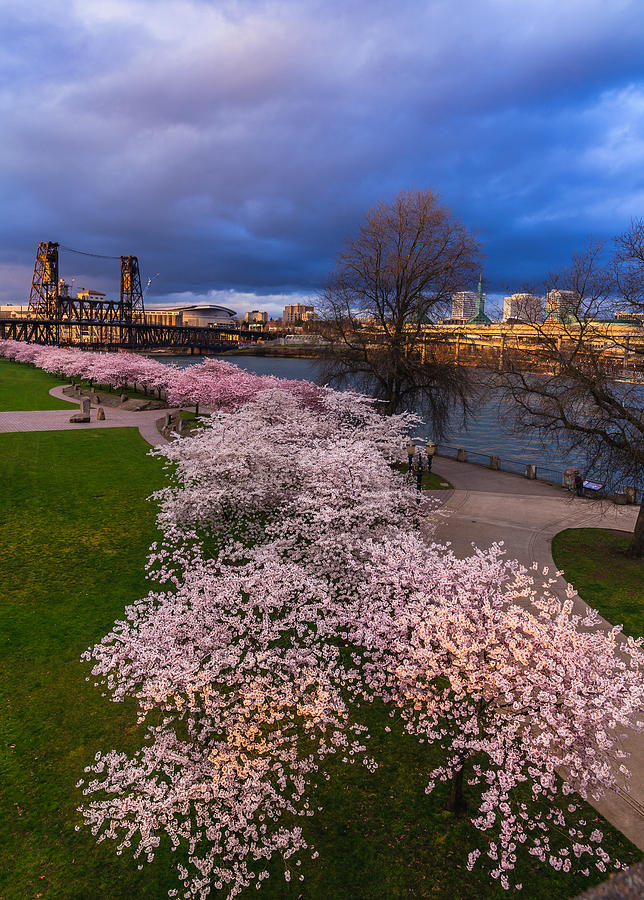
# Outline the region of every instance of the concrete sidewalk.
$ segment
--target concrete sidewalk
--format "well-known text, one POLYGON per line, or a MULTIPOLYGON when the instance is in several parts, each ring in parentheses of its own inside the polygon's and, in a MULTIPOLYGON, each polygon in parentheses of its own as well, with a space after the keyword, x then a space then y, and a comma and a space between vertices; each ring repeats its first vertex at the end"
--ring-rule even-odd
POLYGON ((472 542, 484 549, 502 539, 510 555, 530 567, 534 560, 542 565, 553 566, 550 543, 554 535, 565 528, 596 527, 632 531, 639 511, 638 506, 617 506, 611 501, 580 498, 562 488, 514 474, 492 470, 471 463, 460 463, 448 458, 437 457, 434 464, 435 472, 447 478, 454 486, 454 491, 432 492, 450 517, 439 525, 437 539, 451 541, 456 554, 462 557, 470 554, 472 542))
MULTIPOLYGON (((529 569, 535 561, 541 571, 545 565, 554 578, 556 570, 551 551, 551 541, 555 534, 567 528, 592 527, 632 531, 639 511, 638 506, 616 506, 613 502, 578 498, 564 489, 515 474, 491 470, 484 467, 437 456, 433 468, 435 473, 448 479, 454 487, 454 491, 435 491, 431 494, 441 503, 433 539, 441 543, 449 541, 456 555, 462 559, 472 553, 472 544, 485 550, 495 542, 503 541, 508 558, 516 559, 529 569)), ((595 806, 608 820, 637 846, 644 851, 644 734, 632 734, 622 745, 632 756, 626 762, 632 774, 629 784, 630 791, 621 790, 605 795, 595 806)), ((563 598, 568 585, 560 576, 550 590, 563 598)), ((583 613, 586 605, 581 597, 575 599, 575 612, 583 613)))
POLYGON ((151 446, 167 445, 168 441, 158 430, 155 423, 167 412, 177 412, 175 409, 162 410, 132 411, 112 407, 104 406, 105 420, 96 422, 96 405, 92 405, 90 423, 70 423, 68 418, 80 408, 80 404, 63 393, 63 387, 54 387, 48 392, 54 397, 69 402, 69 410, 52 410, 0 412, 0 433, 63 430, 74 430, 122 427, 136 427, 142 436, 151 446))

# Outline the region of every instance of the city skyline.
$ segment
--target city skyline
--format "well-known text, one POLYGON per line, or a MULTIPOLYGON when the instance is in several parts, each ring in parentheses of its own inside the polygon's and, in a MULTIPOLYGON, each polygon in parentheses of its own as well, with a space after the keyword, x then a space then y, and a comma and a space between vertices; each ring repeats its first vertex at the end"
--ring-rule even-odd
MULTIPOLYGON (((480 234, 487 256, 484 274, 489 299, 511 293, 563 266, 591 235, 608 240, 642 213, 644 145, 644 65, 640 51, 644 27, 636 2, 607 9, 596 3, 464 3, 458 13, 442 4, 401 2, 393 12, 386 3, 251 3, 163 2, 154 9, 141 2, 18 5, 3 3, 2 106, 7 139, 1 148, 0 184, 5 201, 0 263, 0 302, 23 301, 29 288, 36 244, 40 239, 106 255, 137 254, 145 280, 159 272, 146 295, 147 303, 234 303, 239 313, 259 307, 273 313, 290 303, 309 303, 331 268, 344 239, 355 232, 368 207, 406 188, 433 188, 458 217, 480 234)), ((119 288, 115 263, 62 254, 61 273, 81 286, 113 293, 119 288)))

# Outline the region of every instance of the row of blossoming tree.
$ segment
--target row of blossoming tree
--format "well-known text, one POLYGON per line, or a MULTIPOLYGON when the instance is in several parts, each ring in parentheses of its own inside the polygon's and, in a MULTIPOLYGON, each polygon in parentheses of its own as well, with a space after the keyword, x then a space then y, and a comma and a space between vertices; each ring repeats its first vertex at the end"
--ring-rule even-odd
POLYGON ((84 381, 114 389, 138 388, 148 392, 163 392, 171 405, 203 405, 215 408, 234 408, 250 399, 258 390, 280 387, 300 397, 305 404, 313 402, 317 394, 317 388, 309 382, 254 375, 222 360, 206 359, 200 364, 183 369, 175 365, 168 365, 134 353, 112 353, 90 352, 77 349, 9 341, 0 341, 0 356, 31 365, 76 381, 84 381))
POLYGON ((329 777, 330 759, 377 768, 360 711, 365 702, 381 701, 411 736, 443 749, 440 766, 427 765, 427 794, 441 781, 449 785, 450 808, 459 809, 467 792, 469 813, 482 839, 469 853, 468 868, 485 858, 492 876, 509 889, 519 853, 526 853, 566 873, 621 866, 602 847, 603 835, 584 820, 579 797, 593 802, 628 778, 622 735, 640 729, 644 657, 640 642, 603 627, 594 611, 574 614, 572 589, 562 601, 551 590, 553 582, 504 559, 500 545, 460 560, 447 548, 421 539, 433 514, 393 467, 416 420, 408 414, 383 418, 366 397, 250 375, 224 363, 209 360, 184 373, 138 357, 4 344, 0 352, 49 370, 111 383, 163 384, 171 402, 203 402, 212 410, 199 434, 153 452, 168 462, 167 485, 155 495, 161 539, 151 547, 148 568, 156 588, 130 605, 110 633, 84 655, 114 701, 134 697, 148 738, 136 754, 99 752, 81 784, 87 799, 81 813, 99 839, 111 838, 142 861, 152 859, 163 837, 187 849, 187 860, 178 866, 185 896, 205 897, 214 888, 233 896, 268 877, 268 863, 277 853, 283 858, 286 880, 299 876, 302 852, 317 853, 307 842, 306 818, 314 814, 313 793, 319 780, 329 777))

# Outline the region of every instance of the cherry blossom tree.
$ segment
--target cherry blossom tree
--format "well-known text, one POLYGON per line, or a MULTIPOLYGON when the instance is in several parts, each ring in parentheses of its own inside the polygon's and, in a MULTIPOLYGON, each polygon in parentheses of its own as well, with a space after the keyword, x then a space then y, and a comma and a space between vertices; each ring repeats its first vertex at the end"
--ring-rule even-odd
MULTIPOLYGON (((593 609, 581 616, 573 613, 573 590, 563 602, 550 592, 554 579, 546 578, 536 593, 531 578, 514 563, 502 562, 500 546, 460 562, 445 554, 409 574, 413 547, 402 545, 374 558, 364 580, 371 585, 372 597, 353 619, 361 622, 352 639, 367 649, 363 662, 369 686, 363 696, 381 698, 399 710, 408 732, 443 749, 444 763, 428 772, 428 794, 439 780, 450 784, 449 808, 455 811, 467 808, 464 783, 476 804, 470 819, 484 834, 485 853, 494 863, 490 873, 508 889, 519 847, 558 870, 588 872, 591 864, 604 873, 609 862, 599 831, 588 829, 573 794, 595 802, 607 791, 626 786, 629 775, 621 742, 624 735, 640 729, 644 658, 640 640, 620 640, 620 626, 607 632, 593 609), (382 597, 393 581, 388 573, 407 569, 406 585, 388 601, 382 597)), ((477 848, 469 856, 470 868, 482 852, 477 848)))
POLYGON ((173 589, 152 593, 126 611, 126 619, 86 655, 95 661, 93 672, 117 701, 135 695, 143 718, 161 708, 164 724, 150 727, 150 744, 133 758, 111 752, 97 757, 85 792, 93 797, 82 812, 97 834, 118 839, 121 851, 137 836, 136 854, 151 858, 163 832, 190 845, 191 871, 181 869, 187 890, 200 894, 207 886, 226 886, 231 897, 267 871, 252 864, 281 852, 289 879, 306 842, 297 818, 313 814, 308 796, 312 780, 323 774, 324 759, 341 753, 348 765, 360 758, 370 768, 375 764, 366 754, 365 727, 350 716, 345 699, 348 685, 357 675, 342 662, 342 632, 348 580, 337 575, 353 570, 352 583, 358 583, 358 564, 377 535, 394 532, 394 517, 416 515, 415 494, 389 466, 410 417, 384 422, 362 398, 339 400, 331 391, 320 394, 323 413, 301 404, 292 393, 274 389, 260 392, 236 412, 219 412, 202 435, 158 452, 173 463, 174 485, 158 493, 164 543, 151 549, 150 573, 173 589), (199 541, 205 530, 210 539, 208 556, 199 541), (352 462, 360 467, 360 479, 351 470, 352 462))
POLYGON ((199 364, 183 369, 132 353, 104 353, 10 341, 0 341, 0 354, 17 361, 32 364, 47 371, 72 378, 79 378, 116 388, 140 385, 148 390, 166 391, 170 405, 200 405, 215 409, 233 409, 246 402, 259 391, 278 387, 295 395, 304 403, 313 404, 317 401, 318 387, 309 382, 256 375, 222 360, 208 359, 199 364))

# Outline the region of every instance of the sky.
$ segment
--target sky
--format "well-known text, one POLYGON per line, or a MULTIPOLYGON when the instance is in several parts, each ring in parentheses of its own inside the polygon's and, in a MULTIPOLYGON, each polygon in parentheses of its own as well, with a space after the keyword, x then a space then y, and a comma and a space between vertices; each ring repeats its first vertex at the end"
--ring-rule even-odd
MULTIPOLYGON (((481 239, 486 257, 485 288, 500 295, 536 282, 561 267, 592 237, 609 240, 644 214, 644 14, 642 0, 396 0, 69 0, 0 0, 0 194, 2 205, 0 252, 0 302, 23 302, 28 295, 37 242, 52 239, 66 247, 108 255, 137 254, 146 288, 146 304, 219 302, 240 312, 257 307, 279 315, 284 303, 310 300, 328 276, 343 242, 355 233, 368 208, 404 189, 432 189, 481 239)), ((84 257, 61 249, 60 273, 76 285, 118 294, 118 261, 84 257)))

